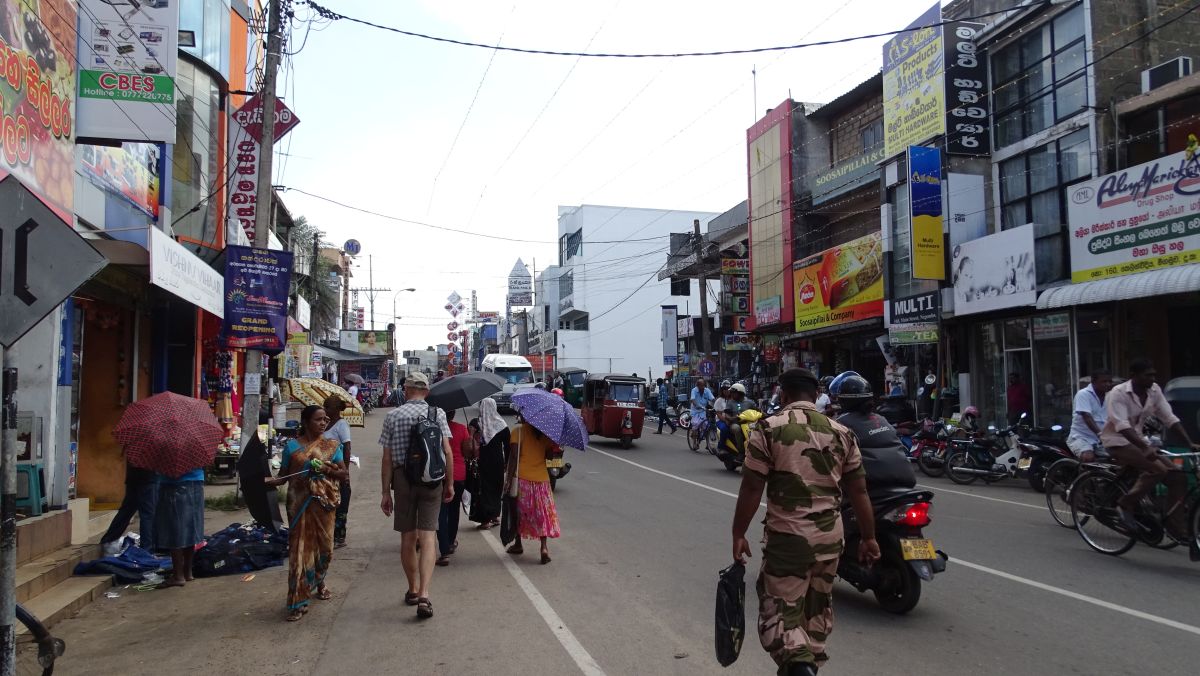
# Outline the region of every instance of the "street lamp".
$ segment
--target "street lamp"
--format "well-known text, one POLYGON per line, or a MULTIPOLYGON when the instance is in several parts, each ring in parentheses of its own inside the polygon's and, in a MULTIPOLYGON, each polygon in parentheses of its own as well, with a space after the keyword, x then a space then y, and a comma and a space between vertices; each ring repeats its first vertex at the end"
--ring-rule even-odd
POLYGON ((414 288, 404 288, 406 289, 401 289, 394 294, 393 299, 393 320, 397 319, 396 312, 396 300, 399 294, 405 292, 414 292, 417 290, 414 288))

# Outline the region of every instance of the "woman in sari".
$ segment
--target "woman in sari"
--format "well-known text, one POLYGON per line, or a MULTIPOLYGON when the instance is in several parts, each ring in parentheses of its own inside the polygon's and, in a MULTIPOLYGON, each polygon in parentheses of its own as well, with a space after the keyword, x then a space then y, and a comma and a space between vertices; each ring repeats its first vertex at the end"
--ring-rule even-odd
POLYGON ((480 417, 471 422, 471 429, 478 443, 478 462, 479 488, 478 495, 472 495, 469 519, 479 524, 478 529, 485 530, 498 525, 501 512, 501 504, 510 432, 503 418, 499 415, 495 401, 486 397, 479 404, 480 417))
POLYGON ((548 546, 548 539, 561 537, 561 532, 546 465, 547 454, 556 448, 556 444, 539 430, 523 420, 516 431, 510 443, 508 468, 509 482, 516 480, 517 487, 518 540, 507 549, 508 553, 518 555, 523 553, 522 539, 540 540, 540 562, 545 565, 551 562, 548 546))
POLYGON ((298 621, 307 611, 310 599, 329 600, 332 595, 325 585, 325 577, 333 554, 335 513, 340 501, 339 483, 348 477, 340 442, 322 437, 329 418, 323 408, 318 406, 306 406, 301 413, 301 435, 288 442, 284 449, 280 469, 281 478, 266 477, 266 484, 277 486, 288 483, 289 553, 289 580, 287 597, 288 621, 298 621))

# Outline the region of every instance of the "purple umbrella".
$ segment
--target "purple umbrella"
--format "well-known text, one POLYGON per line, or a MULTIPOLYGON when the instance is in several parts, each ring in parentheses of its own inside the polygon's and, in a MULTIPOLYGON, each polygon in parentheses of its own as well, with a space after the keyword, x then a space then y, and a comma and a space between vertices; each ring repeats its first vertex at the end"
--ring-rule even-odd
POLYGON ((589 442, 588 434, 579 413, 569 404, 556 395, 541 389, 526 389, 512 395, 513 406, 518 409, 523 419, 559 445, 584 450, 589 442))

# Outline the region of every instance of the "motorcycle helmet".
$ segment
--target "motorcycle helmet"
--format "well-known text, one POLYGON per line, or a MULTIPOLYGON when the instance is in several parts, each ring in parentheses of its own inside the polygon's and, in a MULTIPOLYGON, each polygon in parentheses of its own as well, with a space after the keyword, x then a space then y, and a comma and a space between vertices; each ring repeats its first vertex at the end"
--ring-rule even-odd
POLYGON ((729 387, 730 390, 739 392, 744 395, 747 391, 745 385, 741 383, 736 383, 729 387))
POLYGON ((562 398, 564 397, 564 393, 562 389, 556 387, 551 390, 551 393, 558 396, 558 397, 562 398))
POLYGON ((967 406, 962 412, 960 417, 963 418, 970 416, 975 418, 979 417, 980 413, 977 407, 973 406, 967 406))
POLYGON ((862 377, 856 371, 846 371, 833 378, 833 379, 828 386, 828 391, 831 396, 838 396, 841 385, 848 377, 862 377))
POLYGON ((838 385, 837 398, 840 403, 852 405, 857 404, 872 398, 873 394, 870 384, 866 379, 856 374, 852 375, 844 374, 838 378, 842 380, 838 385))
POLYGON ((818 384, 828 392, 830 386, 834 379, 834 377, 828 375, 821 378, 818 384))
POLYGON ((726 379, 721 382, 719 386, 720 390, 726 390, 730 388, 732 384, 730 380, 726 379))

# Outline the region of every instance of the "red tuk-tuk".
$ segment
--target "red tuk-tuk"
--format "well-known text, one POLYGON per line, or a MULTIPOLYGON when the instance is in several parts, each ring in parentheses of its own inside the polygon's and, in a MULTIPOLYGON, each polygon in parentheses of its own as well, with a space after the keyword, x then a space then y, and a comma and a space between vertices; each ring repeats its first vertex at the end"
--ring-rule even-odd
POLYGON ((588 374, 584 386, 581 413, 589 435, 619 439, 622 448, 630 448, 634 439, 640 438, 645 414, 645 381, 637 377, 615 374, 588 374))

